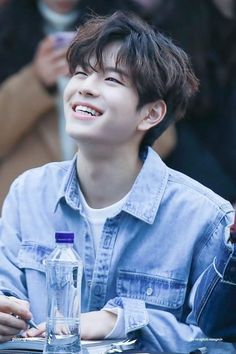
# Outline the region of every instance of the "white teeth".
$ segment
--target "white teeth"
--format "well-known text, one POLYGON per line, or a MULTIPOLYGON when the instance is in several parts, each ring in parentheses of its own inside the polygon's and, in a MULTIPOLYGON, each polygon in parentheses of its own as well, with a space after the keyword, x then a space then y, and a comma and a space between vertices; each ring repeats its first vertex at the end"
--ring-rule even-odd
POLYGON ((100 115, 100 113, 96 111, 95 110, 90 108, 86 106, 79 105, 75 107, 75 111, 78 112, 80 111, 91 114, 92 116, 96 116, 100 115))

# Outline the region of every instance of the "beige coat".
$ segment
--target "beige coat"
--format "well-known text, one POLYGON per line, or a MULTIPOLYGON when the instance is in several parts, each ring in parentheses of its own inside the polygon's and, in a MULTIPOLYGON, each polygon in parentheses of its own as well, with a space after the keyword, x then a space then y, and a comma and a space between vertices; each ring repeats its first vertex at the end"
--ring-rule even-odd
POLYGON ((57 120, 55 106, 55 100, 53 96, 49 95, 40 83, 34 74, 33 67, 29 65, 16 74, 7 79, 0 87, 0 209, 12 181, 25 170, 53 161, 60 160, 60 153, 57 120))

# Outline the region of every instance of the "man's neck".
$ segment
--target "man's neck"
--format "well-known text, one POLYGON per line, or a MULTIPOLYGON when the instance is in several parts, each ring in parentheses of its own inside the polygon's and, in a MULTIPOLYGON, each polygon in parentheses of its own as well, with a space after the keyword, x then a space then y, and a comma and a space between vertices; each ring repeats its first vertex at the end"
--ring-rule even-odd
POLYGON ((77 164, 77 171, 81 189, 89 206, 93 208, 103 208, 113 204, 123 198, 130 190, 142 166, 142 162, 139 158, 137 154, 126 151, 126 154, 120 150, 115 152, 117 153, 108 154, 104 157, 85 155, 82 150, 79 150, 77 164))

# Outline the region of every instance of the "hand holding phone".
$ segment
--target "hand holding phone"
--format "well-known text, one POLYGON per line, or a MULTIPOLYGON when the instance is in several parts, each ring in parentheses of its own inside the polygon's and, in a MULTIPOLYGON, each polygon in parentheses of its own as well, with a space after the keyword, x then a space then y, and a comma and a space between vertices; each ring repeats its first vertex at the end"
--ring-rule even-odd
POLYGON ((75 32, 65 31, 63 32, 58 32, 52 35, 54 42, 54 46, 56 49, 63 48, 68 48, 72 41, 75 36, 75 32))
POLYGON ((36 52, 35 57, 33 63, 34 70, 36 75, 43 84, 47 87, 54 86, 57 82, 59 77, 69 75, 69 70, 68 65, 66 59, 66 55, 67 49, 76 33, 72 32, 58 32, 45 38, 40 42, 36 52))

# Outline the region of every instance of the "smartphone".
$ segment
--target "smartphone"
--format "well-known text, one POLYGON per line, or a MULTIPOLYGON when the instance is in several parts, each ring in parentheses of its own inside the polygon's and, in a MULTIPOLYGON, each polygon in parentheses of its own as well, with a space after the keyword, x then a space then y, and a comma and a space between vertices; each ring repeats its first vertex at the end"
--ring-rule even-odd
POLYGON ((69 46, 74 38, 75 36, 75 32, 65 31, 63 32, 58 32, 54 34, 53 33, 54 45, 56 49, 69 47, 69 46))

